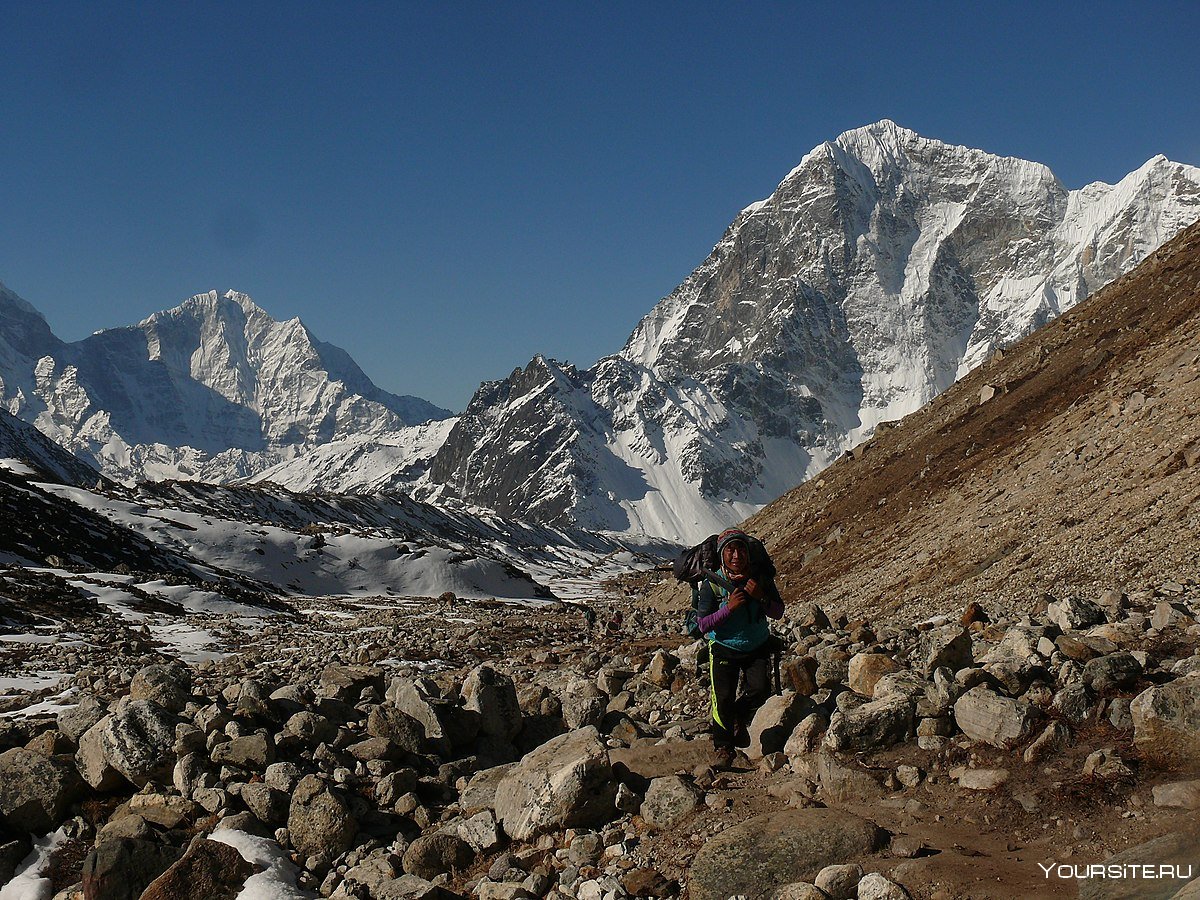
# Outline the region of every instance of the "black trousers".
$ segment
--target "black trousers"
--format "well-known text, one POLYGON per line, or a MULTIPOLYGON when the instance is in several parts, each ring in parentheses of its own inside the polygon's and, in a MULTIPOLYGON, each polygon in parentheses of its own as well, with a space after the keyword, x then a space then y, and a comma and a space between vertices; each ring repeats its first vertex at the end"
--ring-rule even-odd
POLYGON ((743 654, 714 643, 709 644, 712 730, 714 745, 719 748, 730 748, 748 745, 747 729, 754 715, 770 695, 771 649, 769 641, 755 650, 743 654), (742 681, 742 693, 738 696, 739 681, 742 681))

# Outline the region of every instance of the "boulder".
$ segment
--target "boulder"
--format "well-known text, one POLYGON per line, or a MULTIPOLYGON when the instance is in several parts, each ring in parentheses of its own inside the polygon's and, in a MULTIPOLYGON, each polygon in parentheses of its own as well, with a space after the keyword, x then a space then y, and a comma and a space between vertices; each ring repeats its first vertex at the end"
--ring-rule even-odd
POLYGON ((291 715, 285 723, 282 732, 285 737, 293 739, 290 743, 297 741, 308 746, 315 746, 320 743, 332 742, 336 737, 338 730, 337 725, 324 716, 309 710, 302 710, 291 715))
POLYGON ((1128 652, 1117 652, 1098 657, 1086 663, 1083 670, 1083 684, 1099 695, 1103 696, 1131 688, 1142 674, 1143 667, 1135 656, 1128 652))
POLYGON ((666 688, 670 686, 674 678, 674 674, 680 664, 679 659, 667 651, 659 649, 653 656, 644 673, 644 677, 651 683, 659 687, 666 688))
POLYGON ((115 837, 101 842, 85 858, 82 869, 83 896, 89 900, 139 900, 148 885, 180 858, 181 850, 172 846, 141 839, 115 837))
POLYGON ((816 675, 818 665, 816 659, 810 655, 799 657, 787 657, 782 661, 780 670, 781 676, 781 682, 785 689, 790 689, 801 695, 810 696, 818 691, 816 675))
POLYGON ((1055 694, 1052 699, 1051 707, 1073 725, 1082 725, 1092 721, 1097 717, 1099 710, 1098 700, 1091 690, 1083 684, 1071 684, 1064 687, 1055 694))
POLYGON ((542 745, 521 759, 498 784, 495 797, 496 816, 511 839, 525 841, 544 832, 572 827, 596 825, 608 820, 615 812, 613 803, 616 787, 608 754, 595 727, 586 727, 560 736, 542 745))
POLYGON ((459 823, 457 827, 457 833, 472 849, 479 853, 489 853, 498 847, 503 841, 503 835, 491 810, 485 809, 459 823))
POLYGON ((127 803, 128 812, 146 821, 170 829, 195 821, 201 811, 199 806, 185 797, 158 793, 140 793, 132 796, 127 803))
POLYGON ((848 675, 849 655, 845 650, 836 646, 823 646, 813 650, 813 655, 817 662, 815 677, 818 688, 832 688, 837 687, 845 683, 848 675))
POLYGON ((1073 597, 1047 604, 1046 618, 1064 631, 1080 630, 1107 622, 1104 611, 1099 605, 1083 598, 1073 597))
POLYGON ((424 737, 432 749, 444 756, 450 756, 455 747, 466 747, 477 737, 479 729, 479 717, 477 713, 465 709, 439 696, 437 686, 430 680, 423 678, 397 677, 392 679, 385 698, 399 710, 419 722, 422 727, 424 737))
POLYGON ((134 676, 130 683, 129 696, 131 700, 145 700, 153 702, 170 713, 181 713, 191 697, 191 680, 187 669, 180 665, 155 664, 140 669, 134 676))
POLYGON ((319 697, 338 700, 353 704, 358 702, 364 689, 373 688, 381 694, 384 689, 384 672, 379 667, 373 666, 331 664, 326 666, 320 675, 318 693, 319 697))
POLYGON ((372 736, 385 739, 407 753, 419 755, 425 752, 423 728, 420 722, 392 705, 384 703, 372 707, 367 719, 367 733, 372 736))
POLYGON ((306 775, 297 785, 291 799, 287 825, 293 847, 305 857, 320 856, 332 860, 348 849, 358 828, 348 806, 339 794, 328 788, 322 780, 313 775, 306 775))
POLYGON ((405 872, 426 879, 432 879, 444 873, 449 873, 468 868, 475 857, 475 852, 468 843, 454 833, 442 832, 435 832, 416 838, 407 848, 403 855, 403 867, 405 872))
POLYGON ((1024 751, 1023 758, 1026 763, 1035 763, 1055 754, 1069 745, 1071 735, 1070 730, 1063 722, 1053 721, 1044 730, 1024 751))
POLYGON ((1200 780, 1194 780, 1181 781, 1158 785, 1154 786, 1152 791, 1154 803, 1157 807, 1178 808, 1193 810, 1200 810, 1200 780))
POLYGON ((74 768, 60 759, 23 748, 13 748, 0 754, 0 812, 10 826, 23 832, 30 832, 41 835, 54 830, 63 820, 70 805, 82 792, 83 786, 74 768))
POLYGON ((693 900, 723 900, 736 895, 767 896, 771 891, 799 881, 811 881, 823 868, 872 853, 883 845, 885 833, 872 823, 851 814, 831 809, 801 809, 780 811, 758 816, 730 828, 708 841, 697 854, 690 871, 688 889, 693 900))
POLYGON ((970 632, 960 625, 944 625, 925 632, 921 637, 918 654, 921 665, 920 672, 927 676, 931 676, 935 669, 945 666, 953 672, 972 665, 972 645, 970 632))
POLYGON ((139 900, 235 900, 248 877, 255 872, 255 866, 243 859, 237 850, 227 844, 205 839, 192 842, 185 854, 147 886, 139 900))
POLYGON ((639 812, 650 825, 661 828, 669 828, 685 818, 704 802, 704 793, 693 782, 676 775, 654 778, 650 783, 639 812))
POLYGON ((837 712, 832 715, 824 740, 824 745, 830 749, 841 752, 858 752, 883 748, 904 741, 913 729, 913 703, 905 697, 890 697, 872 701, 850 710, 837 712))
POLYGON ((568 729, 576 730, 591 726, 599 726, 606 711, 609 698, 592 682, 582 679, 575 679, 568 683, 561 695, 562 718, 568 729))
POLYGON ((97 697, 90 694, 85 694, 80 696, 78 703, 74 706, 60 712, 57 717, 56 723, 58 730, 68 737, 76 746, 84 734, 107 714, 107 710, 97 697))
POLYGON ((1029 737, 1039 715, 1038 711, 1028 703, 1001 696, 985 686, 980 685, 970 689, 959 698, 954 705, 954 716, 957 726, 971 739, 1004 749, 1009 748, 1029 737))
POLYGON ((914 701, 923 697, 929 685, 928 681, 917 673, 910 670, 902 670, 882 675, 875 684, 872 695, 874 700, 901 697, 914 701))
POLYGON ((497 788, 501 782, 511 771, 516 764, 508 763, 479 771, 472 775, 459 797, 459 805, 463 812, 468 814, 477 810, 494 808, 497 788))
POLYGON ((114 787, 113 771, 137 787, 143 787, 149 780, 164 781, 170 779, 174 767, 175 719, 162 707, 152 701, 123 698, 116 706, 111 714, 92 727, 81 739, 76 761, 81 775, 94 789, 105 790, 114 787))
MULTIPOLYGON (((1039 659, 1050 655, 1042 652, 1042 641, 1051 639, 1059 630, 1043 626, 1018 625, 1009 628, 1001 639, 986 655, 987 661, 1001 661, 1010 659, 1024 661, 1034 658, 1039 659)), ((1052 644, 1047 648, 1052 652, 1053 648, 1052 644)))
POLYGON ((1190 624, 1194 621, 1191 611, 1183 604, 1176 601, 1160 601, 1156 605, 1150 620, 1151 627, 1159 631, 1178 626, 1190 624))
POLYGON ((510 741, 521 731, 522 715, 513 678, 484 664, 471 671, 462 686, 462 694, 465 708, 476 712, 479 717, 479 729, 481 733, 505 741, 510 741))
POLYGON ((260 821, 273 827, 283 826, 288 819, 290 803, 289 795, 264 783, 251 783, 243 786, 239 796, 248 809, 260 821))
POLYGON ((275 759, 275 752, 273 744, 269 737, 264 734, 259 733, 234 738, 229 741, 218 744, 211 751, 211 759, 214 764, 231 766, 256 772, 263 772, 275 759))
POLYGON ((871 873, 864 876, 859 882, 857 889, 857 900, 907 900, 910 896, 904 888, 879 873, 871 873))
POLYGON ((890 657, 880 653, 864 653, 853 655, 848 666, 848 685, 851 690, 863 697, 873 697, 875 685, 882 676, 898 671, 903 667, 890 657))
POLYGON ((789 691, 780 694, 770 696, 755 714, 748 728, 750 742, 745 752, 750 759, 760 758, 768 754, 781 751, 797 724, 817 708, 809 697, 789 691))
POLYGON ((770 900, 828 900, 829 895, 813 884, 808 882, 795 882, 776 889, 770 895, 770 900))
POLYGON ((861 866, 854 864, 828 865, 818 873, 814 881, 815 886, 824 891, 831 900, 854 900, 857 895, 858 884, 864 874, 861 866))
POLYGON ((1146 759, 1164 767, 1194 768, 1200 765, 1200 672, 1174 680, 1167 684, 1150 688, 1138 695, 1131 704, 1130 710, 1134 727, 1134 743, 1146 759))
POLYGON ((814 711, 801 720, 786 741, 783 748, 783 753, 793 763, 816 750, 820 743, 828 724, 828 720, 822 711, 814 711))
POLYGON ((854 763, 845 763, 829 752, 820 752, 815 759, 813 775, 820 786, 822 793, 827 799, 839 804, 852 803, 873 803, 878 801, 884 790, 880 783, 870 774, 854 763))

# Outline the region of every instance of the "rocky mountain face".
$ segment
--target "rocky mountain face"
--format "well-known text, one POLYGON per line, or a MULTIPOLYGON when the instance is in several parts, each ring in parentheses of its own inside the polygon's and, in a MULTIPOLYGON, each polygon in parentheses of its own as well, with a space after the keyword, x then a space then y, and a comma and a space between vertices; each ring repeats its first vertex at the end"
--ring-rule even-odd
POLYGON ((926 407, 859 446, 816 478, 796 488, 748 520, 746 527, 765 540, 779 569, 785 594, 845 610, 851 617, 888 611, 912 617, 939 615, 969 597, 1014 616, 1044 607, 1048 597, 1092 596, 1121 591, 1142 602, 1200 602, 1195 562, 1200 551, 1200 439, 1194 413, 1200 398, 1200 226, 1198 222, 1161 248, 1135 270, 980 367, 926 407))
POLYGON ((0 290, 0 399, 7 410, 117 479, 184 477, 220 482, 248 475, 312 447, 343 436, 382 433, 449 414, 419 398, 393 395, 376 387, 343 350, 317 340, 298 318, 278 323, 244 294, 235 292, 198 294, 176 308, 152 315, 135 326, 105 330, 73 344, 60 341, 33 307, 6 289, 0 290))
POLYGON ((872 435, 878 426, 916 411, 995 352, 1050 321, 1135 265, 1200 215, 1200 170, 1156 157, 1115 185, 1096 183, 1071 192, 1043 165, 930 140, 885 121, 846 133, 810 152, 770 197, 743 210, 701 266, 640 322, 623 349, 584 372, 540 357, 505 380, 483 384, 429 466, 429 496, 462 499, 512 515, 691 540, 743 518, 872 435))

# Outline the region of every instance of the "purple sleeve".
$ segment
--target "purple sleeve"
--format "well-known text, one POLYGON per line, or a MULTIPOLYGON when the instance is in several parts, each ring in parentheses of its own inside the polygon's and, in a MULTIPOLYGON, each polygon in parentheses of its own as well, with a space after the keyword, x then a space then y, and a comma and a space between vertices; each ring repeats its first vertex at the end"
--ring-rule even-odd
POLYGON ((725 622, 729 618, 733 611, 727 606, 721 606, 718 610, 697 620, 697 625, 701 632, 706 634, 725 622))

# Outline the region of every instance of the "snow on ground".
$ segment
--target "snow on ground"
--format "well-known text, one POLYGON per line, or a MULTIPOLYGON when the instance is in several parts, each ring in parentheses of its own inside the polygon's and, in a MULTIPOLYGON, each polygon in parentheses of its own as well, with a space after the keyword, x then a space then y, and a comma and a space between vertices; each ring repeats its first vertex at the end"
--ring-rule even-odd
POLYGON ((35 841, 33 849, 17 868, 17 874, 0 889, 0 900, 48 900, 52 895, 52 883, 48 877, 43 877, 43 873, 49 868, 50 858, 57 847, 68 838, 64 827, 55 832, 35 841))
POLYGON ((64 678, 69 677, 69 673, 46 671, 38 671, 17 676, 0 677, 0 698, 14 696, 22 692, 36 692, 55 687, 64 678))
POLYGON ((304 891, 297 887, 296 878, 299 868, 289 860, 286 853, 278 843, 271 839, 254 836, 234 829, 222 829, 210 834, 209 839, 232 847, 237 850, 244 860, 265 869, 247 879, 235 900, 307 900, 320 896, 316 892, 304 891))
POLYGON ((167 624, 149 624, 148 628, 155 639, 170 647, 173 655, 186 662, 194 664, 225 658, 228 654, 220 650, 218 639, 209 631, 184 622, 178 622, 167 624))

